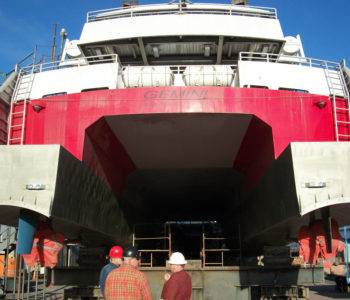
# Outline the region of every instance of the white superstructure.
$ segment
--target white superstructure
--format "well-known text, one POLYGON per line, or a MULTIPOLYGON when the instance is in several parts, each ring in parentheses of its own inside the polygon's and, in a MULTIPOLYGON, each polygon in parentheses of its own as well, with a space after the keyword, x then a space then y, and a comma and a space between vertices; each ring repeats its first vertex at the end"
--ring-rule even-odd
POLYGON ((166 86, 203 86, 248 87, 288 90, 323 95, 334 95, 347 98, 348 92, 342 70, 346 70, 346 66, 335 63, 305 57, 300 37, 284 36, 275 9, 270 8, 235 5, 213 4, 172 3, 168 4, 138 6, 89 12, 80 39, 66 42, 61 61, 52 63, 44 63, 23 69, 13 100, 34 99, 63 94, 78 93, 90 90, 166 86))

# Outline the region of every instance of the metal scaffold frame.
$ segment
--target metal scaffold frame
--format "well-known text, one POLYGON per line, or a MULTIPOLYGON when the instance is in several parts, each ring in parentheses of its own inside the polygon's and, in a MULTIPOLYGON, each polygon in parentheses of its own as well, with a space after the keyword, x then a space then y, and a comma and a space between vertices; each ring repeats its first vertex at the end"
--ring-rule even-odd
POLYGON ((163 243, 164 248, 162 249, 138 249, 140 256, 141 262, 141 266, 153 267, 154 261, 154 256, 161 253, 167 253, 169 258, 172 252, 171 243, 171 228, 170 224, 169 224, 163 223, 165 224, 135 224, 133 225, 133 229, 132 242, 133 246, 136 246, 136 244, 142 241, 152 241, 150 240, 157 241, 164 241, 164 245, 163 243), (140 226, 145 227, 143 226, 148 226, 151 225, 160 225, 164 226, 164 236, 144 237, 136 236, 136 228, 140 226), (142 261, 142 257, 145 261, 145 255, 143 256, 141 255, 144 254, 149 254, 149 261, 145 262, 142 261))

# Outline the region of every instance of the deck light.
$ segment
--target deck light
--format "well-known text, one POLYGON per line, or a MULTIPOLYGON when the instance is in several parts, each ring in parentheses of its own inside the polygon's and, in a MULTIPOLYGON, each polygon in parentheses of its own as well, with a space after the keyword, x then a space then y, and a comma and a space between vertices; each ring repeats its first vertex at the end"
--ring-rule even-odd
POLYGON ((31 183, 29 184, 27 184, 26 187, 27 190, 42 190, 46 189, 46 186, 44 184, 34 183, 35 184, 31 183))
POLYGON ((314 101, 314 105, 318 106, 320 109, 324 108, 326 105, 327 104, 326 101, 321 101, 323 100, 315 102, 314 101))
POLYGON ((41 102, 34 102, 36 103, 32 103, 31 105, 34 110, 35 111, 39 113, 40 111, 46 107, 45 103, 41 102))
POLYGON ((305 185, 306 188, 323 188, 327 186, 326 182, 321 182, 323 181, 316 182, 312 181, 310 182, 306 182, 305 185))

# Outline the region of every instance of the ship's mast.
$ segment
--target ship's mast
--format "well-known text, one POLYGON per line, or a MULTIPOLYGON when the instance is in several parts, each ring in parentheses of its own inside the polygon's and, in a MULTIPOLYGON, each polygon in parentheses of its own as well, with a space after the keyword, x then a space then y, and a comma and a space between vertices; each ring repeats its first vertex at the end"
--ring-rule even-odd
POLYGON ((53 41, 52 48, 51 59, 53 63, 55 59, 56 44, 55 39, 56 41, 56 35, 57 23, 54 23, 54 30, 53 41))
POLYGON ((248 0, 231 0, 231 4, 238 5, 248 5, 248 0))

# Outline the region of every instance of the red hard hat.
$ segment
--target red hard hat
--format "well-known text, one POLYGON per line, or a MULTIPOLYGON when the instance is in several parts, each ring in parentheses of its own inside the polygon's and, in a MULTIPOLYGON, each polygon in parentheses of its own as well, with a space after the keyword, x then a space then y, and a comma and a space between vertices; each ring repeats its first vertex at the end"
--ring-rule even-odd
POLYGON ((119 246, 114 246, 110 249, 109 256, 111 258, 122 258, 123 256, 123 249, 119 246))

